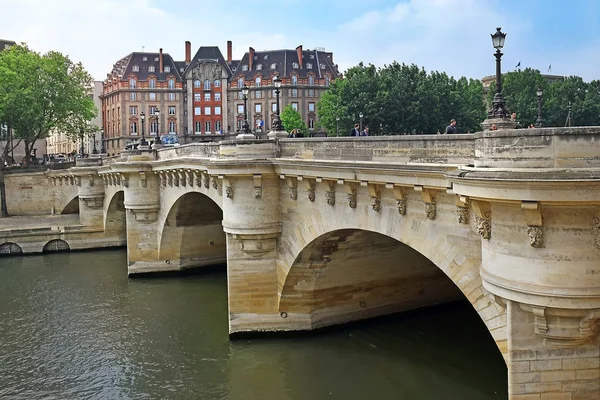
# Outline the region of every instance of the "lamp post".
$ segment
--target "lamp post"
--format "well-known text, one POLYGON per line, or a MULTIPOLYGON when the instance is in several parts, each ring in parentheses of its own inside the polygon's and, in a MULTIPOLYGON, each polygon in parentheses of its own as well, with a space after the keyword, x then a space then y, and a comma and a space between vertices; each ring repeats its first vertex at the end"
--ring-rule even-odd
POLYGON ((495 54, 496 62, 496 92, 492 104, 492 108, 488 114, 488 118, 507 118, 510 114, 506 108, 505 100, 502 94, 501 56, 504 54, 501 51, 504 45, 506 34, 502 32, 500 27, 496 27, 497 31, 491 35, 493 46, 496 50, 495 54))
POLYGON ((101 154, 105 154, 106 152, 105 146, 104 129, 102 128, 100 129, 101 139, 101 147, 100 152, 101 154))
POLYGON ((272 130, 275 131, 283 131, 282 123, 280 117, 280 108, 279 99, 281 91, 280 90, 282 82, 282 81, 279 76, 275 76, 273 80, 274 85, 276 89, 275 88, 276 100, 276 114, 274 119, 273 122, 272 130))
POLYGON ((94 132, 93 137, 93 149, 92 154, 96 155, 97 153, 98 155, 98 151, 96 145, 96 132, 94 132))
POLYGON ((361 111, 359 114, 359 134, 363 133, 362 132, 362 124, 363 114, 361 111))
POLYGON ((140 115, 141 123, 141 136, 140 145, 146 145, 145 134, 145 113, 142 111, 140 115))
POLYGON ((81 158, 83 158, 85 154, 84 149, 84 129, 82 128, 80 128, 80 137, 81 141, 80 154, 81 158))
POLYGON ((160 138, 160 112, 157 108, 155 111, 156 120, 157 124, 157 129, 156 134, 154 140, 154 144, 160 145, 162 142, 160 138))
POLYGON ((538 111, 537 119, 535 125, 536 128, 540 128, 543 126, 542 109, 542 98, 543 92, 540 88, 537 91, 537 108, 538 106, 537 113, 538 111))
POLYGON ((249 127, 247 116, 247 104, 249 89, 245 84, 242 89, 242 98, 244 102, 244 118, 242 130, 244 134, 249 134, 252 132, 251 131, 249 127))
POLYGON ((336 136, 339 136, 339 122, 340 118, 338 117, 336 117, 336 136))

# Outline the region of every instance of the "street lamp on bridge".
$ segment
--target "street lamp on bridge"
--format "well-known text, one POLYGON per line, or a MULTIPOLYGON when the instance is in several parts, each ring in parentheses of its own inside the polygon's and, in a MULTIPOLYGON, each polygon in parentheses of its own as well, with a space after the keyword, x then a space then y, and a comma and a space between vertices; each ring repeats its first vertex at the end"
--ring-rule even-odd
POLYGON ((506 34, 501 31, 501 27, 496 27, 497 31, 491 35, 493 44, 493 47, 497 50, 494 54, 496 59, 496 76, 495 80, 496 90, 492 104, 492 108, 489 113, 488 118, 507 118, 510 114, 506 108, 505 101, 502 92, 501 58, 503 54, 501 50, 504 46, 506 34))
POLYGON ((542 89, 538 89, 537 92, 537 104, 538 110, 537 108, 538 113, 537 118, 535 125, 536 128, 540 128, 543 126, 542 109, 542 97, 543 93, 542 89))
POLYGON ((340 118, 338 117, 336 117, 336 136, 339 136, 339 124, 340 118))
POLYGON ((363 114, 361 111, 359 114, 359 134, 362 134, 362 124, 363 114))
POLYGON ((102 128, 100 129, 101 141, 101 147, 100 152, 101 154, 105 154, 106 153, 105 142, 104 132, 104 128, 102 128))
POLYGON ((142 111, 140 115, 141 123, 141 139, 139 144, 144 146, 147 144, 145 138, 145 113, 142 111))
POLYGON ((280 117, 280 105, 279 101, 281 90, 280 90, 282 82, 282 81, 279 76, 275 76, 273 80, 274 85, 276 89, 275 88, 276 100, 276 113, 275 117, 273 121, 273 125, 272 129, 275 131, 283 131, 282 123, 280 117))
POLYGON ((154 144, 158 144, 158 145, 162 144, 162 142, 160 138, 160 112, 157 108, 155 111, 156 121, 157 125, 155 126, 157 127, 156 134, 154 140, 154 144))

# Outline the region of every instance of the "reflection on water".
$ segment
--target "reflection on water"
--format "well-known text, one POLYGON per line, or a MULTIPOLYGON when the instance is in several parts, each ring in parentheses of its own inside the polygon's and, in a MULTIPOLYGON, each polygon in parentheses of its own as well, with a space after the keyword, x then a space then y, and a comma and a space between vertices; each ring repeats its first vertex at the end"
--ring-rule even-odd
POLYGON ((507 380, 504 362, 485 328, 468 304, 455 304, 302 335, 243 338, 230 341, 227 332, 227 302, 226 277, 224 272, 174 277, 128 279, 126 275, 126 252, 120 250, 0 259, 0 399, 254 399, 276 400, 295 399, 367 399, 452 400, 507 399, 507 380))

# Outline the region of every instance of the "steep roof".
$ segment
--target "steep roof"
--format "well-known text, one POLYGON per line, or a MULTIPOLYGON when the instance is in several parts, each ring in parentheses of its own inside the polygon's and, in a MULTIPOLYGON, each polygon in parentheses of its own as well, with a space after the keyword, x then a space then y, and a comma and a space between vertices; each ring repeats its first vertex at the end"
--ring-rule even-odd
POLYGON ((16 44, 14 41, 12 41, 0 39, 0 51, 4 50, 5 48, 16 44))
POLYGON ((162 81, 166 80, 169 75, 174 75, 178 81, 181 81, 181 76, 173 59, 168 53, 163 53, 163 72, 161 73, 159 69, 159 63, 160 53, 148 52, 133 52, 118 61, 113 65, 113 69, 109 75, 115 76, 121 76, 121 79, 127 79, 126 76, 130 74, 135 74, 138 80, 147 80, 150 75, 156 76, 157 80, 162 81), (133 69, 137 66, 137 71, 133 69), (152 73, 152 67, 154 70, 152 73))
POLYGON ((220 64, 228 74, 228 78, 232 76, 232 72, 230 67, 223 56, 218 46, 201 46, 197 51, 191 60, 190 64, 186 68, 185 72, 180 75, 184 76, 187 71, 191 69, 200 62, 209 60, 214 61, 220 64))
POLYGON ((318 78, 322 78, 327 72, 333 79, 340 76, 338 68, 333 62, 333 53, 320 50, 302 50, 302 63, 300 62, 297 50, 285 49, 283 50, 259 51, 254 51, 254 56, 252 70, 250 70, 249 61, 249 54, 247 51, 236 67, 234 73, 235 77, 243 76, 247 79, 252 79, 255 74, 269 75, 276 73, 283 77, 291 76, 292 71, 301 78, 307 77, 311 71, 318 78))

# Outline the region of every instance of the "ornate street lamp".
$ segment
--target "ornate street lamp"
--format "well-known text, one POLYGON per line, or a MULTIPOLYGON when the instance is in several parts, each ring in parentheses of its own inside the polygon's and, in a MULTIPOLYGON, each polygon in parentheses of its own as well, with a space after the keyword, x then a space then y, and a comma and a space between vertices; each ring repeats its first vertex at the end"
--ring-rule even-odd
POLYGON ((496 27, 497 31, 491 35, 493 46, 496 50, 495 54, 496 62, 496 92, 492 104, 492 108, 488 114, 488 118, 507 118, 510 114, 506 107, 505 100, 502 94, 501 56, 504 54, 501 51, 504 45, 506 34, 502 32, 500 27, 496 27))
POLYGON ((100 150, 101 154, 105 154, 106 152, 105 146, 104 129, 102 128, 100 129, 101 139, 101 148, 100 150))
POLYGON ((157 128, 156 135, 154 139, 154 144, 158 144, 158 145, 162 144, 162 142, 160 138, 160 118, 159 120, 160 114, 160 112, 157 108, 155 111, 156 120, 157 124, 157 128))
POLYGON ((280 90, 282 82, 283 81, 277 75, 273 80, 274 85, 276 89, 275 88, 276 100, 276 114, 274 120, 273 118, 273 123, 272 130, 275 131, 283 131, 282 123, 280 117, 280 107, 279 102, 280 90))
POLYGON ((543 126, 542 109, 542 98, 543 92, 540 88, 537 91, 537 100, 538 112, 537 119, 535 125, 536 128, 540 128, 543 126))
POLYGON ((359 114, 359 130, 360 128, 359 134, 362 133, 362 124, 363 114, 361 111, 359 114))
POLYGON ((145 113, 142 111, 140 115, 141 123, 141 139, 139 144, 144 146, 147 144, 145 138, 145 113))
POLYGON ((340 118, 338 117, 336 117, 336 136, 339 136, 339 122, 340 118))
POLYGON ((92 154, 98 154, 98 151, 96 145, 96 133, 94 130, 93 139, 93 149, 92 154))
POLYGON ((242 130, 244 134, 251 134, 251 131, 248 123, 247 116, 247 104, 249 89, 246 85, 244 85, 241 92, 242 92, 242 98, 244 101, 244 118, 242 130))
POLYGON ((80 128, 80 137, 81 141, 80 154, 81 158, 83 158, 85 154, 84 149, 84 129, 82 128, 80 128))

